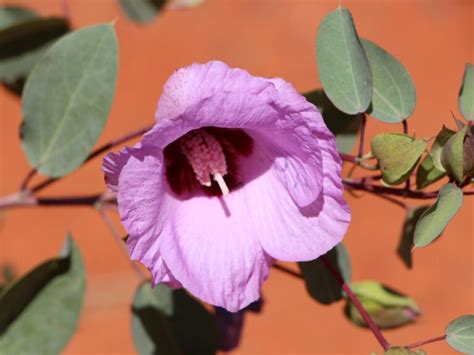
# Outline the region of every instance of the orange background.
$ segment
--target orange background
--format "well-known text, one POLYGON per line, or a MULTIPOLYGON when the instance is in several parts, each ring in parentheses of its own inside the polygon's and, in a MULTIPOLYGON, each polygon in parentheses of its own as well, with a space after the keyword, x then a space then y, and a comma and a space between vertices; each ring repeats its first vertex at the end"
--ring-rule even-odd
MULTIPOLYGON (((204 5, 188 11, 167 11, 149 26, 139 27, 123 17, 114 0, 69 0, 74 27, 117 19, 116 26, 120 47, 120 69, 117 93, 109 120, 100 143, 153 122, 153 114, 164 83, 173 70, 191 63, 219 59, 233 66, 244 68, 256 75, 283 77, 302 92, 319 86, 314 50, 316 30, 323 16, 339 5, 337 0, 207 0, 204 5)), ((416 324, 384 333, 393 344, 405 344, 442 334, 448 322, 460 315, 474 312, 473 254, 473 199, 468 200, 438 242, 427 248, 414 251, 414 270, 407 270, 395 254, 404 213, 401 208, 373 196, 353 197, 346 194, 353 211, 353 221, 345 241, 352 259, 354 280, 376 279, 411 295, 423 309, 423 315, 416 324)), ((20 275, 45 259, 58 253, 67 230, 72 232, 83 253, 88 274, 88 282, 85 305, 77 333, 66 348, 67 354, 114 353, 134 353, 130 330, 130 301, 138 281, 95 210, 90 208, 11 209, 2 219, 0 233, 0 261, 12 263, 20 275)), ((398 58, 409 69, 417 88, 417 108, 409 123, 410 131, 415 130, 418 137, 432 137, 444 123, 453 127, 450 110, 457 114, 457 96, 465 63, 473 60, 473 0, 440 0, 398 1, 378 0, 354 1, 343 0, 343 5, 352 11, 360 36, 374 40, 398 58)), ((381 350, 370 332, 353 326, 342 315, 342 303, 325 307, 312 301, 305 292, 302 282, 274 270, 262 290, 267 300, 263 314, 247 316, 242 342, 237 354, 365 354, 381 350)), ((18 131, 21 117, 19 101, 1 87, 0 92, 0 180, 0 195, 15 192, 29 168, 20 146, 18 131)), ((99 158, 45 191, 45 195, 77 194, 104 191, 99 158)), ((8 1, 35 9, 44 15, 62 15, 61 0, 8 1)), ((388 126, 370 119, 368 125, 369 138, 379 131, 401 131, 400 125, 388 126)), ((454 353, 444 343, 437 343, 424 347, 430 353, 454 353)))

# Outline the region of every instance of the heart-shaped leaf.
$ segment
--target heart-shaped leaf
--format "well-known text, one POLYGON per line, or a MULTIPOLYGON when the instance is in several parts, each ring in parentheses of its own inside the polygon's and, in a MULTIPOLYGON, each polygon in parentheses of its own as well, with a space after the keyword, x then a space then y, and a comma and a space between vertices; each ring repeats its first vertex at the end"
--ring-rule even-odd
POLYGON ((385 183, 392 185, 399 184, 407 180, 410 176, 426 147, 426 143, 422 140, 414 138, 404 134, 392 133, 383 133, 376 136, 372 141, 372 152, 377 159, 380 168, 382 172, 382 178, 385 183))
POLYGON ((358 37, 350 10, 339 7, 324 18, 320 25, 317 35, 317 60, 319 75, 325 92, 334 105, 343 112, 350 114, 362 113, 366 111, 372 99, 372 76, 368 59, 358 37))
POLYGON ((395 58, 375 43, 362 38, 362 44, 369 60, 373 79, 373 96, 371 105, 368 111, 370 115, 384 122, 391 123, 396 123, 401 122, 410 116, 415 108, 416 98, 416 93, 414 85, 410 75, 403 65, 395 58))
POLYGON ((422 189, 434 183, 442 178, 446 176, 446 172, 437 169, 434 165, 431 155, 427 155, 422 161, 419 166, 417 172, 416 179, 417 189, 422 189))
POLYGON ((463 181, 464 173, 464 141, 467 131, 468 127, 465 127, 459 131, 449 138, 442 150, 441 157, 441 162, 445 170, 459 182, 463 181))
POLYGON ((414 247, 423 247, 428 245, 439 237, 450 221, 461 207, 463 202, 463 193, 461 189, 454 184, 450 183, 445 185, 441 188, 436 202, 425 211, 419 219, 414 232, 414 247))
POLYGON ((34 18, 38 16, 35 12, 29 9, 23 7, 11 5, 7 5, 3 6, 0 6, 0 31, 11 26, 34 18))
POLYGON ((42 174, 54 177, 62 176, 74 170, 85 160, 103 129, 110 110, 115 91, 118 58, 116 37, 113 26, 109 24, 101 24, 79 30, 65 36, 55 43, 41 59, 30 75, 24 89, 22 104, 23 116, 21 131, 22 144, 30 163, 42 174))
POLYGON ((431 148, 430 155, 433 161, 433 164, 436 169, 440 171, 446 171, 441 161, 441 157, 443 148, 447 142, 456 132, 447 128, 444 125, 443 127, 436 137, 434 142, 431 148))

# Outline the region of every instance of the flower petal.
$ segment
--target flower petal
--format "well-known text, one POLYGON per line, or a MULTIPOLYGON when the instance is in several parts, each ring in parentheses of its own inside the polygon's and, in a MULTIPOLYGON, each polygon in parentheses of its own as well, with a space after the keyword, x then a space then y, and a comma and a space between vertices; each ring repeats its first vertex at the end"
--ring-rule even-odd
POLYGON ((259 298, 260 287, 268 274, 271 261, 269 257, 265 255, 255 235, 251 224, 247 225, 249 218, 248 207, 245 200, 235 197, 232 193, 224 199, 212 198, 205 196, 197 196, 185 201, 176 200, 174 214, 168 222, 167 227, 160 236, 162 256, 171 271, 187 290, 196 296, 207 302, 224 308, 232 312, 241 309, 259 298))

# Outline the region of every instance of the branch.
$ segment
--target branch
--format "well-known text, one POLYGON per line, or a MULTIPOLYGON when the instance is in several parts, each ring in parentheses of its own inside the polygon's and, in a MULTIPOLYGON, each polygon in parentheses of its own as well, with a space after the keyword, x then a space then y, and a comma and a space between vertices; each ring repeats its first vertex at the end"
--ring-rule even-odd
POLYGON ((385 338, 378 327, 367 312, 357 297, 350 288, 345 282, 340 274, 326 258, 325 256, 321 256, 320 258, 323 263, 330 272, 339 283, 349 299, 357 309, 367 325, 385 351, 389 349, 391 345, 385 338))
POLYGON ((422 346, 423 345, 439 341, 445 340, 446 336, 447 335, 442 335, 444 336, 440 336, 432 338, 425 340, 419 341, 409 345, 405 346, 406 349, 410 349, 422 346))
POLYGON ((3 209, 19 207, 25 207, 44 206, 48 207, 61 206, 85 206, 94 207, 98 202, 111 203, 116 203, 116 199, 115 194, 108 192, 97 194, 78 196, 45 197, 36 197, 24 191, 20 192, 0 198, 0 210, 3 209))

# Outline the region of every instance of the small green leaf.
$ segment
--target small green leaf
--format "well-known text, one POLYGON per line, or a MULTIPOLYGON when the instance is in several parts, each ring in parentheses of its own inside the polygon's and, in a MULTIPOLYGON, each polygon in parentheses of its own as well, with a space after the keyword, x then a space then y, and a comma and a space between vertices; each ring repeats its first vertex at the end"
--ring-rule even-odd
POLYGON ((441 155, 441 162, 445 170, 459 182, 461 182, 464 176, 464 141, 468 127, 465 127, 459 131, 449 138, 442 150, 441 155))
POLYGON ((165 355, 182 354, 215 354, 217 350, 217 330, 214 318, 202 305, 187 294, 182 290, 171 290, 162 284, 153 289, 145 282, 137 289, 132 308, 133 313, 132 320, 132 331, 136 348, 140 354, 161 354, 165 355))
POLYGON ((443 126, 442 130, 437 135, 433 144, 431 148, 430 155, 432 158, 434 167, 440 171, 446 171, 441 161, 441 156, 443 148, 449 139, 449 138, 453 136, 456 132, 449 129, 443 126))
POLYGON ((450 183, 445 185, 441 188, 436 202, 425 211, 420 218, 416 226, 414 234, 414 247, 423 247, 428 245, 438 238, 446 227, 451 219, 453 218, 462 205, 463 201, 463 193, 461 189, 454 184, 450 183))
POLYGON ((459 95, 459 101, 458 103, 460 111, 465 118, 470 121, 474 121, 474 66, 467 62, 466 66, 461 89, 459 95))
POLYGON ((23 7, 11 5, 7 5, 3 6, 0 6, 0 31, 11 26, 34 18, 38 16, 35 12, 29 9, 23 7))
POLYGON ((69 30, 69 25, 66 19, 60 18, 32 18, 32 19, 20 22, 0 31, 0 80, 10 82, 27 76, 35 65, 51 45, 55 41, 69 30))
POLYGON ((431 155, 427 155, 422 161, 418 167, 416 178, 417 189, 422 189, 434 183, 442 178, 446 176, 446 172, 438 170, 434 165, 431 155))
POLYGON ((128 18, 133 21, 142 24, 149 23, 153 21, 165 4, 167 0, 118 0, 119 4, 121 8, 128 18))
POLYGON ((400 240, 397 251, 398 251, 398 254, 404 263, 408 268, 412 268, 413 264, 411 251, 413 247, 414 230, 417 222, 423 213, 427 210, 429 206, 417 206, 419 207, 410 208, 408 212, 404 223, 400 240))
POLYGON ((350 153, 352 150, 356 141, 357 135, 359 131, 361 120, 361 114, 351 115, 345 113, 337 109, 332 103, 322 89, 319 89, 303 94, 309 102, 313 103, 318 109, 320 111, 327 126, 336 137, 336 143, 338 151, 344 153, 350 153))
POLYGON ((466 136, 464 141, 463 164, 463 174, 471 178, 474 177, 474 125, 469 128, 471 129, 466 132, 466 136))
POLYGON ((361 113, 366 111, 372 99, 372 76, 368 59, 358 37, 350 11, 340 7, 323 18, 317 33, 317 60, 319 76, 325 91, 329 98, 337 108, 346 113, 351 114, 361 113))
POLYGON ((74 170, 85 160, 103 129, 114 97, 118 63, 117 43, 114 28, 109 24, 100 24, 76 31, 63 37, 44 55, 29 77, 24 90, 22 103, 23 119, 21 130, 22 144, 30 163, 42 174, 54 177, 62 176, 74 170))
MULTIPOLYGON (((311 297, 322 304, 330 304, 343 298, 343 292, 341 286, 319 258, 312 261, 298 263, 300 269, 305 281, 306 288, 311 297)), ((351 270, 349 257, 346 249, 342 243, 340 243, 325 255, 327 259, 339 272, 342 275, 345 282, 349 284, 351 277, 351 270)))
POLYGON ((46 262, 38 266, 25 276, 6 288, 0 295, 0 354, 59 354, 76 330, 85 291, 85 275, 81 255, 72 238, 68 237, 61 257, 46 262))
POLYGON ((474 354, 474 315, 465 315, 454 320, 450 322, 446 330, 446 340, 449 345, 456 350, 465 353, 470 354, 474 354))
POLYGON ((396 59, 375 43, 362 38, 362 44, 369 60, 373 78, 373 96, 371 105, 368 111, 370 115, 384 122, 391 123, 396 123, 401 122, 410 116, 415 108, 416 98, 416 91, 411 77, 403 65, 396 59))
MULTIPOLYGON (((415 302, 410 298, 375 281, 362 281, 351 284, 351 288, 369 314, 377 325, 379 327, 384 329, 398 327, 414 321, 420 312, 419 308, 415 302)), ((366 326, 365 322, 355 306, 349 300, 346 307, 346 313, 355 324, 362 326, 366 326)))
POLYGON ((376 136, 372 141, 372 152, 377 159, 380 168, 382 172, 382 178, 385 183, 392 185, 400 184, 409 178, 426 147, 426 143, 422 140, 414 138, 404 134, 392 133, 383 133, 376 136))

